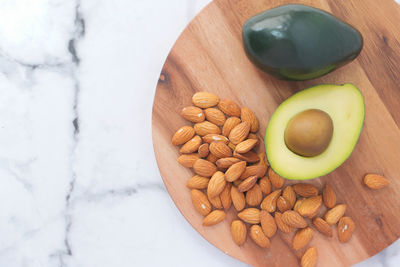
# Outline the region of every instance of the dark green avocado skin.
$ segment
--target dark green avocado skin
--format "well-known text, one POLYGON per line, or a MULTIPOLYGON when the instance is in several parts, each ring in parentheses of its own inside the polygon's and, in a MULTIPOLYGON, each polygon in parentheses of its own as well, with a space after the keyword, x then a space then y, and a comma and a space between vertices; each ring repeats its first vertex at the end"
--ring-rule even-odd
POLYGON ((363 37, 357 29, 326 12, 309 6, 294 4, 290 4, 274 8, 252 17, 244 24, 242 32, 245 51, 249 59, 262 70, 281 79, 290 80, 307 80, 316 78, 324 75, 354 60, 362 50, 363 44, 363 37))

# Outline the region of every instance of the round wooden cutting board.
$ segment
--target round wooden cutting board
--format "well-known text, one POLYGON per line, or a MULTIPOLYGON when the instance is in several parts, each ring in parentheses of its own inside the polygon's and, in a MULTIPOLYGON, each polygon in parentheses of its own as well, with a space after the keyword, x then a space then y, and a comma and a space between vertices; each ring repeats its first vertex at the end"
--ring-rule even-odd
POLYGON ((191 96, 198 91, 215 92, 221 99, 230 98, 242 106, 247 106, 255 112, 260 121, 260 138, 264 135, 265 128, 271 115, 280 103, 294 93, 309 86, 325 83, 343 84, 349 82, 355 84, 363 93, 366 106, 365 125, 358 143, 351 157, 341 166, 329 175, 310 181, 319 186, 329 182, 337 194, 338 203, 347 203, 346 214, 352 217, 356 224, 356 229, 351 240, 345 244, 338 242, 335 226, 333 239, 316 233, 310 245, 318 247, 318 266, 349 266, 364 260, 378 253, 399 238, 400 234, 400 29, 400 6, 391 0, 349 0, 345 1, 327 0, 216 0, 210 4, 189 24, 172 49, 164 65, 158 84, 153 107, 153 142, 158 165, 165 184, 172 198, 183 215, 203 237, 224 252, 253 266, 299 266, 299 259, 305 250, 295 251, 291 248, 292 235, 280 233, 272 237, 270 249, 259 249, 249 238, 242 247, 235 246, 230 233, 230 225, 237 213, 231 208, 226 219, 221 223, 212 227, 201 227, 203 217, 195 211, 190 200, 190 192, 185 185, 187 180, 193 176, 193 172, 177 163, 179 152, 177 147, 171 145, 171 137, 179 127, 190 124, 179 115, 182 108, 191 104, 191 96), (328 11, 359 29, 364 38, 364 49, 355 61, 324 77, 306 82, 290 82, 278 80, 261 72, 250 63, 243 50, 241 35, 242 26, 247 19, 260 12, 286 3, 302 3, 328 11), (384 189, 373 191, 362 185, 362 177, 367 173, 380 173, 390 180, 390 185, 384 189))

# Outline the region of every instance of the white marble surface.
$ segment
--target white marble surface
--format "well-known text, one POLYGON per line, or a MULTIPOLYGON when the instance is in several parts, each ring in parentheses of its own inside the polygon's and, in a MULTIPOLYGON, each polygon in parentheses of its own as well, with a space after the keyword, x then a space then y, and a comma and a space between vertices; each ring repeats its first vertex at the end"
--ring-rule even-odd
MULTIPOLYGON (((246 266, 211 246, 182 217, 167 193, 160 177, 154 157, 151 138, 151 113, 153 97, 160 70, 169 50, 181 31, 210 0, 0 0, 0 267, 64 267, 199 266, 246 266)), ((359 266, 376 266, 395 267, 400 265, 400 241, 359 266)))

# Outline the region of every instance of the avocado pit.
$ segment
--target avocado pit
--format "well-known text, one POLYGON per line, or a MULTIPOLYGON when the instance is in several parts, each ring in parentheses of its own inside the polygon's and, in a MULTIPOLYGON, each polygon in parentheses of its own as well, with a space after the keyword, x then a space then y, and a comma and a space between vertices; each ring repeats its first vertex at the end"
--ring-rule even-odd
POLYGON ((324 111, 317 109, 308 109, 295 115, 288 123, 285 130, 284 137, 286 146, 294 153, 306 157, 313 157, 319 155, 327 149, 332 138, 333 132, 333 122, 330 116, 324 111))

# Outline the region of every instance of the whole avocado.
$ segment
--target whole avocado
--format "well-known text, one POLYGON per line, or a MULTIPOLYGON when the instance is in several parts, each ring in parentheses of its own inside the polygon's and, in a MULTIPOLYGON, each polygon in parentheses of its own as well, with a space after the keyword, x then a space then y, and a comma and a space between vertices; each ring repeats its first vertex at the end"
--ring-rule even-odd
POLYGON ((308 6, 296 4, 290 4, 274 8, 252 17, 244 24, 242 32, 245 51, 249 59, 262 70, 281 79, 290 80, 307 80, 316 78, 324 75, 354 60, 362 50, 363 44, 363 38, 359 31, 345 22, 324 11, 308 6))

